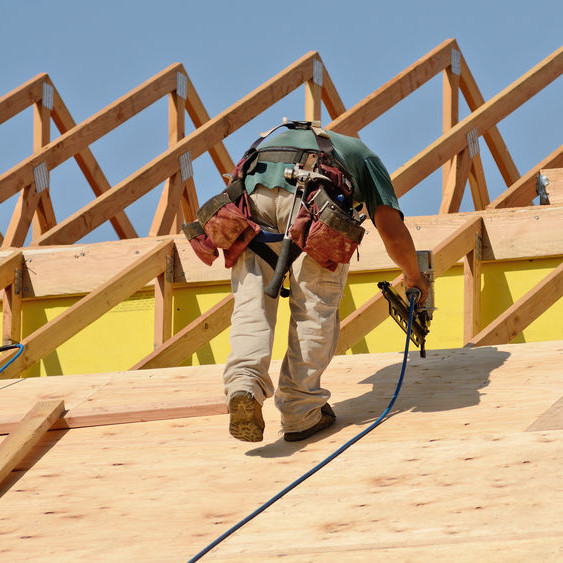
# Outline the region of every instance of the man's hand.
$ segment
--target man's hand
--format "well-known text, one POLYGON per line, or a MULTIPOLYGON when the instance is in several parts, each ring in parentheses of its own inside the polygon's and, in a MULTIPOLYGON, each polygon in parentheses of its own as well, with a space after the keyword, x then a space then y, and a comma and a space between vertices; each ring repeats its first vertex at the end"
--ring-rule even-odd
POLYGON ((412 288, 418 288, 421 292, 421 296, 418 302, 418 306, 423 306, 428 296, 430 289, 430 282, 423 274, 419 274, 419 275, 413 278, 404 275, 405 290, 412 288))

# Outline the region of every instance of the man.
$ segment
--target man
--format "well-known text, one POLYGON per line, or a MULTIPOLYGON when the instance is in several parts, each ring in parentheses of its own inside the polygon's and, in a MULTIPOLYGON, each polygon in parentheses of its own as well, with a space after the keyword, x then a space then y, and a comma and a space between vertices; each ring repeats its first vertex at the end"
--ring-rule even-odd
MULTIPOLYGON (((282 363, 275 398, 276 407, 280 410, 285 441, 303 440, 333 424, 336 416, 328 403, 330 392, 320 386, 321 376, 333 357, 339 334, 339 306, 347 278, 348 264, 339 264, 334 271, 324 268, 304 251, 292 264, 289 274, 290 289, 289 304, 291 313, 287 351, 282 363)), ((273 277, 273 268, 248 247, 232 267, 232 287, 234 303, 230 336, 231 349, 224 371, 225 392, 230 415, 229 432, 239 440, 257 442, 263 439, 264 422, 261 411, 264 400, 274 395, 274 386, 268 373, 271 357, 278 301, 264 294, 264 288, 273 277)), ((363 203, 382 239, 389 256, 403 272, 406 289, 417 287, 421 292, 420 304, 425 302, 429 289, 429 282, 420 273, 413 241, 405 225, 388 173, 379 158, 359 139, 321 130, 321 134, 329 138, 334 158, 351 174, 354 200, 363 203)), ((267 231, 284 233, 290 214, 295 186, 284 177, 284 170, 293 164, 289 162, 262 162, 259 155, 256 167, 245 177, 245 186, 250 198, 252 219, 267 231)), ((288 130, 263 143, 261 147, 295 147, 314 150, 319 148, 318 136, 309 128, 288 130)), ((270 246, 279 251, 279 242, 270 246)))

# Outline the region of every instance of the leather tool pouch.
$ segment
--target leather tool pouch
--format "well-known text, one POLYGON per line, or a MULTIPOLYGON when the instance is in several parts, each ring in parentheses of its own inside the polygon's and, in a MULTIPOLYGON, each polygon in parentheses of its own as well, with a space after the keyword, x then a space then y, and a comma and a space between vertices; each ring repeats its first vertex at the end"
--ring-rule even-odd
POLYGON ((183 229, 196 255, 209 266, 218 256, 218 249, 223 249, 226 268, 231 267, 253 238, 260 232, 260 228, 251 218, 249 199, 242 180, 236 180, 223 192, 213 197, 201 206, 197 213, 198 221, 185 225, 183 229))
POLYGON ((365 230, 356 220, 343 210, 329 197, 324 188, 321 187, 311 193, 299 212, 290 231, 291 238, 303 251, 307 253, 322 266, 332 271, 336 269, 339 263, 348 263, 362 240, 365 230))

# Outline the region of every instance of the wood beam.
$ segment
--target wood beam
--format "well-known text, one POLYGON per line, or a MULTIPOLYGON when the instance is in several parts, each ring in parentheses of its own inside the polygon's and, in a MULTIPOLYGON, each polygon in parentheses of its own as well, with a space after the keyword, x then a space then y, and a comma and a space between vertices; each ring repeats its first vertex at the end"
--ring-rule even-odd
POLYGON ((301 58, 255 90, 184 138, 173 147, 169 149, 89 204, 78 211, 38 239, 37 245, 67 244, 77 241, 105 221, 107 217, 125 208, 179 169, 179 157, 189 151, 193 160, 225 138, 233 132, 312 77, 312 59, 317 56, 316 52, 311 52, 301 58))
POLYGON ((60 400, 48 400, 44 401, 40 401, 29 411, 16 428, 5 440, 0 443, 0 484, 9 476, 12 471, 25 457, 39 441, 45 433, 60 416, 64 411, 64 401, 60 400))
POLYGON ((50 143, 39 152, 24 160, 0 176, 0 203, 4 201, 19 191, 21 187, 31 184, 33 180, 33 171, 36 166, 45 162, 49 171, 85 148, 98 139, 144 109, 157 100, 176 88, 176 74, 181 65, 174 64, 107 106, 79 125, 73 128, 50 143))
POLYGON ((459 212, 460 207, 464 192, 465 186, 467 182, 470 169, 471 161, 469 155, 469 151, 466 147, 460 154, 454 156, 453 160, 453 164, 450 168, 449 173, 444 186, 439 213, 442 214, 459 212))
POLYGON ((382 86, 334 120, 326 128, 342 134, 353 135, 385 112, 451 64, 451 48, 457 45, 454 39, 448 39, 382 86))
POLYGON ((482 235, 478 231, 475 235, 475 248, 467 254, 464 260, 464 343, 469 342, 472 337, 479 332, 481 325, 481 269, 482 247, 482 235))
POLYGON ((391 176, 397 196, 402 196, 465 147, 468 133, 475 127, 479 136, 512 112, 557 78, 563 71, 563 47, 561 47, 517 80, 479 108, 394 172, 391 176))
POLYGON ((473 201, 475 210, 478 211, 485 209, 490 202, 488 191, 481 158, 480 153, 478 153, 472 158, 469 174, 469 182, 473 201))
POLYGON ((35 182, 33 182, 21 191, 16 204, 2 244, 2 248, 19 247, 24 246, 26 237, 29 231, 33 217, 37 207, 40 197, 36 189, 35 182))
POLYGON ((322 96, 322 100, 328 113, 330 118, 334 120, 345 112, 346 110, 345 106, 323 62, 323 77, 322 96))
POLYGON ((547 157, 530 170, 530 171, 520 178, 498 197, 486 207, 489 209, 493 209, 524 206, 531 205, 533 200, 537 195, 536 184, 536 177, 540 170, 544 168, 554 168, 563 167, 563 144, 547 157))
POLYGON ((311 80, 310 80, 305 83, 305 119, 309 121, 321 121, 322 99, 322 90, 320 85, 311 80))
POLYGON ((133 370, 176 366, 186 360, 202 346, 229 327, 234 304, 234 299, 231 293, 202 315, 193 321, 156 349, 150 354, 131 368, 133 370))
POLYGON ((172 288, 174 265, 174 247, 170 247, 171 254, 166 256, 166 266, 165 271, 157 276, 155 286, 155 311, 154 334, 154 349, 156 349, 172 336, 173 297, 172 288))
MULTIPOLYGON (((166 240, 161 242, 148 252, 100 287, 81 299, 62 313, 22 340, 25 347, 23 353, 0 374, 0 379, 20 376, 21 372, 33 365, 56 348, 141 288, 165 270, 166 256, 170 255, 174 244, 173 240, 166 240)), ((5 359, 9 361, 16 353, 13 353, 5 359)))
POLYGON ((33 104, 41 100, 43 91, 43 84, 48 78, 47 73, 40 73, 28 81, 4 95, 0 99, 0 125, 33 104))
MULTIPOLYGON (((444 133, 450 130, 454 125, 458 123, 459 117, 459 72, 453 72, 451 65, 442 71, 443 77, 443 107, 442 132, 444 133)), ((450 189, 448 182, 451 169, 456 167, 456 159, 455 158, 445 163, 442 167, 442 188, 444 194, 450 189)))
POLYGON ((2 322, 3 344, 10 344, 21 341, 21 318, 22 296, 22 274, 23 252, 20 250, 12 253, 0 261, 0 282, 2 305, 2 322))
POLYGON ((563 262, 548 275, 548 276, 523 296, 468 342, 467 346, 486 346, 509 343, 530 324, 563 296, 563 262))

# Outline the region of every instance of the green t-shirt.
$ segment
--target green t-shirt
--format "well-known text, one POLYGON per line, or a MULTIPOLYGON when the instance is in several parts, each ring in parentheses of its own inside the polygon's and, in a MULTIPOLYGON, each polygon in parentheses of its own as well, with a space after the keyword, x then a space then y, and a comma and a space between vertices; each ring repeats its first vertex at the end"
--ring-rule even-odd
MULTIPOLYGON (((337 159, 352 176, 352 180, 354 187, 354 200, 360 203, 364 203, 369 215, 373 219, 375 208, 379 205, 386 205, 398 210, 402 215, 392 184, 389 174, 378 156, 369 149, 362 141, 357 138, 327 131, 333 146, 334 155, 337 159)), ((258 162, 254 171, 245 178, 245 185, 248 193, 252 193, 258 183, 270 188, 280 187, 293 193, 296 187, 284 178, 284 171, 288 164, 273 162, 258 162)), ((313 132, 309 130, 288 130, 270 139, 266 139, 259 147, 284 146, 297 147, 305 149, 319 149, 313 132)))

